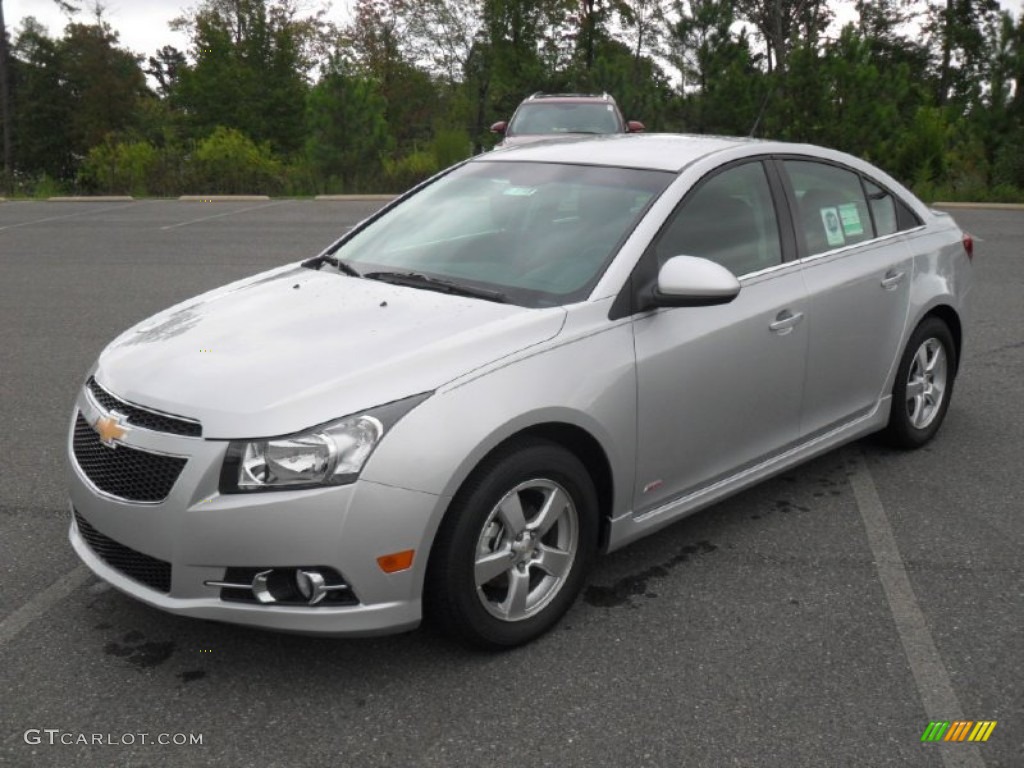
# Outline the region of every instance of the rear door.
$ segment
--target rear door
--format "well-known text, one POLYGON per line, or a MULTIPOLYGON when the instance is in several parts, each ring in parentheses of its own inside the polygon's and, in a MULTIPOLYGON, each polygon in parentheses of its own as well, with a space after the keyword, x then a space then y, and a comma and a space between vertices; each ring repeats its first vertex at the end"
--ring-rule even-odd
POLYGON ((820 434, 870 412, 881 398, 889 371, 895 363, 908 312, 913 265, 911 254, 899 232, 898 201, 880 186, 845 167, 809 159, 789 158, 780 161, 783 177, 788 181, 794 204, 796 226, 809 302, 809 347, 801 433, 806 437, 820 434))

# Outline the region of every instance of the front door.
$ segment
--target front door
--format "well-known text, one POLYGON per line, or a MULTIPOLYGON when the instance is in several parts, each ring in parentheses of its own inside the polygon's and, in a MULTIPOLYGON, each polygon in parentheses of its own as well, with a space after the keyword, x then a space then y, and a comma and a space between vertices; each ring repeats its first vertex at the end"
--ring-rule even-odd
POLYGON ((638 390, 638 453, 634 509, 638 514, 713 483, 786 448, 798 440, 805 358, 808 344, 807 297, 799 263, 784 262, 776 208, 763 164, 756 161, 730 167, 702 181, 684 200, 643 258, 660 263, 675 255, 701 256, 726 266, 741 279, 741 293, 729 304, 708 307, 662 308, 637 317, 633 322, 638 390))

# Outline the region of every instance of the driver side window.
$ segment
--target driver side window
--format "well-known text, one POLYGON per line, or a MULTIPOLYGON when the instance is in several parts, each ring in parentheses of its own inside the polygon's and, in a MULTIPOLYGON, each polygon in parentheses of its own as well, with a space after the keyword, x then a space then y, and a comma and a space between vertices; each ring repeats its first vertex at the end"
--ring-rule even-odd
POLYGON ((756 161, 729 168, 703 181, 697 189, 689 193, 656 240, 654 247, 659 267, 670 258, 680 255, 702 257, 722 265, 738 277, 780 264, 782 257, 778 223, 768 180, 762 162, 756 161))

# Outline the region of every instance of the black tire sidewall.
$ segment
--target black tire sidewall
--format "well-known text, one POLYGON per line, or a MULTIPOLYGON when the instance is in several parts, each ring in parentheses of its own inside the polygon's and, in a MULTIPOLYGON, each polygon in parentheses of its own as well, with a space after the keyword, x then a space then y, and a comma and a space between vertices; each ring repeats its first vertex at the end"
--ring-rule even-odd
POLYGON ((921 322, 909 339, 898 369, 894 383, 889 423, 886 433, 889 442, 898 447, 911 449, 920 447, 931 441, 942 425, 952 397, 958 364, 955 342, 947 325, 938 317, 930 317, 921 322), (920 429, 911 425, 906 406, 906 387, 910 369, 917 351, 930 338, 936 339, 943 347, 947 357, 947 382, 939 412, 927 427, 920 429))
POLYGON ((490 649, 511 648, 533 640, 550 629, 572 605, 581 589, 596 551, 598 526, 598 503, 594 485, 585 467, 575 456, 557 444, 538 439, 518 442, 486 460, 469 478, 454 499, 438 533, 428 570, 425 604, 429 618, 440 623, 443 631, 475 646, 490 649), (546 479, 558 483, 572 497, 578 516, 578 548, 572 568, 560 590, 539 613, 529 618, 513 622, 502 621, 487 611, 477 595, 474 574, 474 554, 484 523, 499 500, 518 484, 530 479, 546 479))

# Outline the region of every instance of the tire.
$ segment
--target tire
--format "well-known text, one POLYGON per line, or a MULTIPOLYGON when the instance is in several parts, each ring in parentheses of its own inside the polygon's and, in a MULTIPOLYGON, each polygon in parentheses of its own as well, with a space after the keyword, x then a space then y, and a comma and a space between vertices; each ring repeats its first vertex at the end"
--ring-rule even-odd
POLYGON ((928 443, 935 435, 943 422, 950 403, 957 366, 957 350, 951 333, 947 325, 937 317, 928 317, 919 325, 911 336, 900 363, 895 380, 889 422, 883 436, 886 442, 895 447, 905 449, 917 449, 928 443))
POLYGON ((448 636, 473 646, 491 650, 507 649, 530 642, 552 628, 571 606, 581 589, 597 548, 598 518, 597 494, 589 474, 578 458, 554 442, 531 438, 518 440, 484 460, 455 496, 437 535, 428 566, 424 596, 425 617, 448 636))

